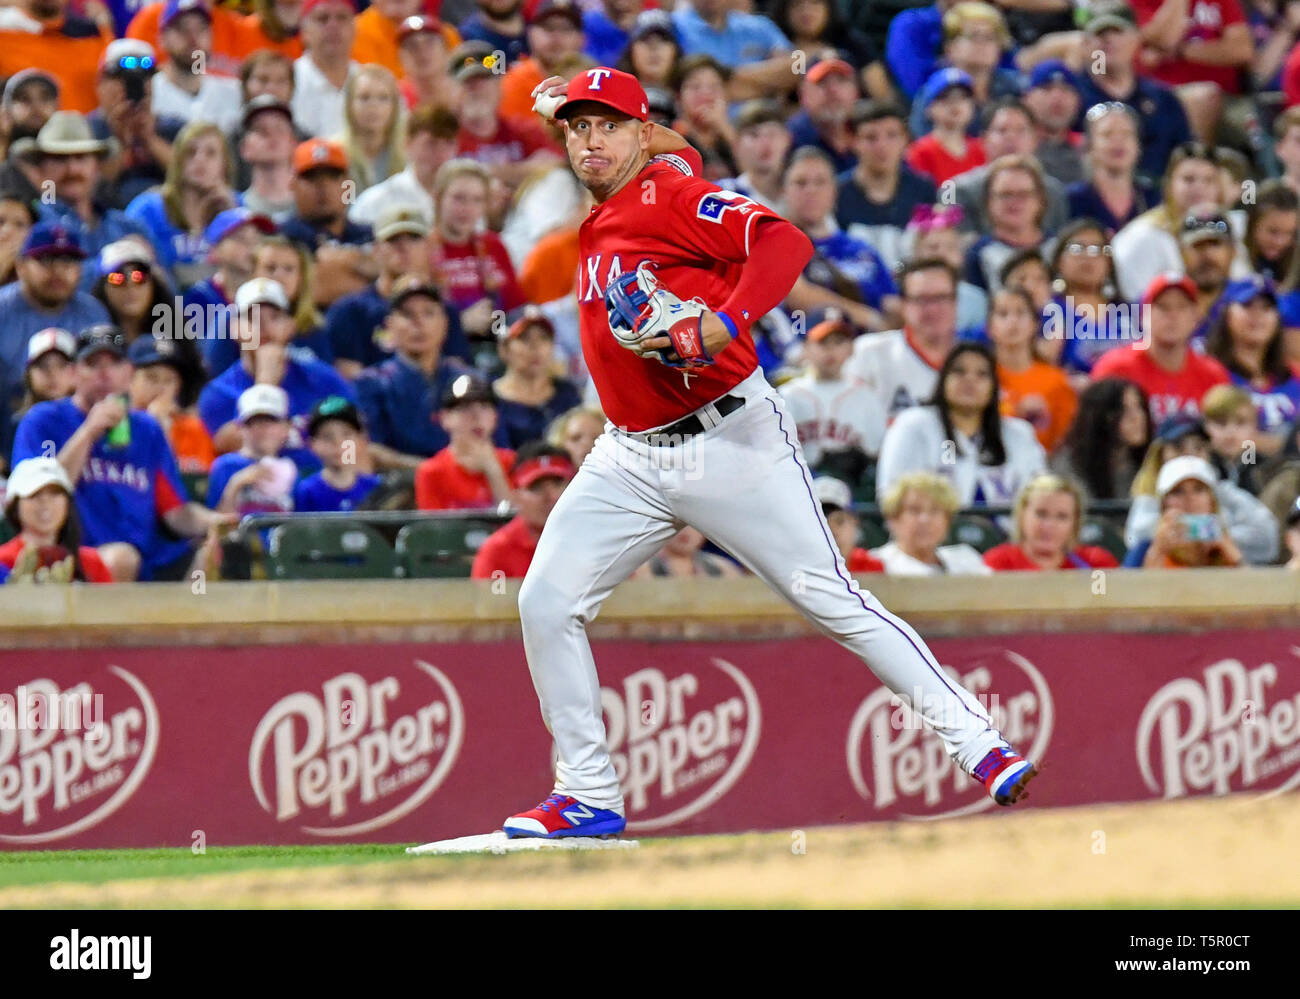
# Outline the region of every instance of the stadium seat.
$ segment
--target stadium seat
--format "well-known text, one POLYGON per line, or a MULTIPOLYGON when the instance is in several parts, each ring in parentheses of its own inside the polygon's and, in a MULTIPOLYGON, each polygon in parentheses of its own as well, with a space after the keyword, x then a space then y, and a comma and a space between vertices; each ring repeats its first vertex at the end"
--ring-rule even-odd
POLYGON ((1079 543, 1083 545, 1099 546, 1112 554, 1119 562, 1123 562, 1127 551, 1122 532, 1109 521, 1103 518, 1089 518, 1080 526, 1079 543))
POLYGON ((963 515, 955 518, 952 524, 945 544, 966 544, 983 553, 1007 540, 1005 533, 987 518, 976 515, 963 515))
POLYGON ((348 521, 304 520, 272 528, 267 559, 270 579, 363 579, 392 578, 396 573, 397 562, 393 550, 375 530, 365 524, 348 521))
POLYGON ((397 535, 395 547, 400 573, 409 578, 468 578, 475 555, 486 539, 498 525, 493 522, 473 518, 424 521, 405 525, 397 535))

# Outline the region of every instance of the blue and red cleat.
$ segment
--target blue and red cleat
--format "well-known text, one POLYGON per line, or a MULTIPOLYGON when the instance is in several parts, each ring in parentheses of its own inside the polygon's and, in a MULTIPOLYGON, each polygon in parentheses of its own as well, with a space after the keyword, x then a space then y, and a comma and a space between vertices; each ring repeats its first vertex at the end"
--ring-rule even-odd
POLYGON ((554 793, 544 801, 532 809, 508 818, 502 826, 510 838, 521 837, 554 838, 583 836, 590 837, 613 836, 622 833, 626 824, 624 816, 614 811, 594 807, 583 803, 572 797, 558 793, 554 793))
POLYGON ((1007 806, 1028 795, 1025 790, 1027 783, 1039 773, 1032 763, 1013 751, 1009 746, 1000 746, 990 751, 975 767, 972 775, 983 784, 997 804, 1007 806))

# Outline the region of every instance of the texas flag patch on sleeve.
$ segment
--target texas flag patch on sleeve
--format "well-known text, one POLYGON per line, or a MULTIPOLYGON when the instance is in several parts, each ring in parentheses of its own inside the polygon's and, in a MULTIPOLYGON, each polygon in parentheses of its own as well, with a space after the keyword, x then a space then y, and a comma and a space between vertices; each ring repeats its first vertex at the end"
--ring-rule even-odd
POLYGON ((721 191, 707 194, 702 197, 697 209, 697 217, 720 224, 727 210, 735 210, 742 214, 747 214, 754 209, 753 201, 737 193, 728 191, 721 191))

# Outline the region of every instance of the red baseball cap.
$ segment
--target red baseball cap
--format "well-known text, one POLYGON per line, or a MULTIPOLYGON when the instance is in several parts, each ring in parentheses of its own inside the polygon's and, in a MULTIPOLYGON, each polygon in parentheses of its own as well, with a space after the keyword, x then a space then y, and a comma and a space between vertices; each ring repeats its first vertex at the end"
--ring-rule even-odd
POLYGON ((642 86, 635 76, 612 68, 602 66, 580 72, 568 84, 566 100, 556 109, 555 118, 565 118, 573 105, 581 101, 589 101, 601 104, 643 122, 648 119, 648 99, 642 86))
POLYGON ((513 473, 513 485, 519 489, 525 489, 541 479, 549 477, 561 479, 566 482, 572 479, 575 473, 574 467, 568 459, 546 454, 542 454, 524 461, 513 473))
POLYGON ((1195 284, 1189 277, 1168 273, 1159 275, 1150 282, 1143 295, 1140 304, 1144 306, 1149 306, 1162 294, 1167 290, 1174 289, 1180 290, 1194 303, 1198 298, 1198 292, 1195 284))

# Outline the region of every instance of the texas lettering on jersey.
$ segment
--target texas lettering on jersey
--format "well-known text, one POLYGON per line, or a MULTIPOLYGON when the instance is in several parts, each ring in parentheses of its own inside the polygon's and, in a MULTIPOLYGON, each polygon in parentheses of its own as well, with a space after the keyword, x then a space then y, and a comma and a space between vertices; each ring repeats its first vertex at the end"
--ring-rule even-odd
MULTIPOLYGON (((652 159, 640 174, 609 199, 595 206, 580 228, 577 284, 583 352, 605 413, 615 425, 633 431, 649 430, 675 421, 724 394, 755 370, 758 364, 754 343, 746 331, 717 355, 714 365, 692 370, 689 377, 653 358, 642 358, 618 344, 610 332, 604 296, 612 280, 648 261, 661 285, 686 301, 697 297, 713 310, 720 308, 736 287, 757 226, 764 219, 780 219, 774 212, 734 192, 725 191, 680 169, 694 151, 652 159)), ((758 317, 743 315, 735 318, 748 324, 758 317)))

